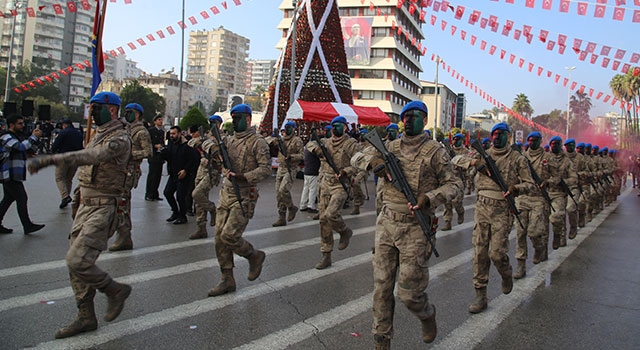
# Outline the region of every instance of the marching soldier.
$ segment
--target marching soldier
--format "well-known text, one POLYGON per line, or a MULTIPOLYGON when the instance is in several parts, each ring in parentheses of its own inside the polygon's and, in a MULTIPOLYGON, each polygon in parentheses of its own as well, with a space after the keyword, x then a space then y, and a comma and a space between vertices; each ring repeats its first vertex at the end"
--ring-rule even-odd
POLYGON ((577 174, 574 165, 562 150, 562 140, 559 136, 555 136, 550 139, 551 158, 555 160, 552 165, 558 167, 552 170, 553 176, 549 181, 549 194, 555 211, 551 212, 550 219, 551 225, 553 229, 553 237, 552 248, 555 249, 566 246, 566 212, 568 192, 577 186, 577 174))
POLYGON ((97 321, 93 301, 97 289, 107 295, 108 303, 105 321, 112 321, 119 316, 132 289, 131 286, 114 281, 108 274, 97 267, 95 263, 101 252, 107 248, 107 241, 116 229, 118 218, 118 204, 127 190, 125 186, 128 170, 127 165, 131 156, 131 140, 126 122, 118 119, 118 112, 121 102, 120 98, 113 92, 100 92, 90 99, 90 112, 98 130, 84 150, 34 158, 28 165, 29 172, 34 173, 47 166, 59 164, 80 166, 78 177, 81 198, 79 208, 75 216, 70 235, 70 247, 65 257, 79 313, 73 322, 57 331, 55 338, 66 338, 81 333, 97 329, 97 321))
POLYGON ((304 154, 303 142, 299 136, 295 135, 294 130, 297 126, 293 121, 289 121, 284 124, 283 134, 280 138, 280 140, 276 137, 267 141, 282 143, 283 150, 278 144, 278 161, 279 165, 277 170, 275 187, 278 213, 278 220, 271 225, 275 227, 285 226, 287 221, 294 221, 298 208, 293 203, 290 190, 293 185, 293 179, 295 179, 298 163, 303 160, 304 154))
MULTIPOLYGON (((446 231, 451 230, 452 226, 453 211, 454 207, 457 214, 457 223, 461 225, 464 221, 464 208, 463 203, 464 191, 460 191, 459 195, 444 203, 444 212, 443 214, 444 224, 441 230, 446 231)), ((464 155, 468 153, 468 150, 464 147, 462 143, 464 137, 460 132, 459 134, 454 135, 452 148, 454 155, 464 155)), ((467 181, 466 176, 469 170, 454 168, 455 174, 462 180, 463 187, 467 181)), ((448 142, 448 139, 445 138, 443 142, 448 142)))
POLYGON ((577 207, 573 200, 567 202, 566 210, 570 226, 568 236, 569 239, 574 239, 577 234, 578 227, 584 227, 585 225, 584 217, 585 197, 585 190, 586 184, 582 182, 582 179, 587 177, 588 173, 583 155, 576 152, 576 144, 575 139, 569 138, 564 143, 567 158, 573 163, 577 177, 575 185, 571 189, 575 199, 578 203, 577 207))

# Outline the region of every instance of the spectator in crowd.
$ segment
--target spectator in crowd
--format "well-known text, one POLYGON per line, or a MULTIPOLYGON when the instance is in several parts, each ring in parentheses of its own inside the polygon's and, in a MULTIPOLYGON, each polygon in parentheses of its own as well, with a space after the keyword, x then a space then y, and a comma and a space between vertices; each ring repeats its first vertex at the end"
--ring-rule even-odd
POLYGON ((165 131, 163 127, 163 116, 159 114, 154 117, 153 121, 154 125, 148 129, 151 139, 153 151, 152 156, 148 159, 149 167, 149 171, 147 177, 145 199, 148 201, 163 200, 159 196, 158 189, 160 184, 162 172, 163 159, 160 152, 165 145, 165 131))
MULTIPOLYGON (((63 153, 75 151, 83 149, 83 137, 81 132, 75 128, 69 119, 65 119, 61 121, 62 129, 56 138, 51 149, 52 153, 63 153)), ((72 182, 77 170, 76 166, 61 164, 55 168, 55 181, 61 196, 61 201, 59 208, 65 208, 72 200, 71 196, 72 182)))

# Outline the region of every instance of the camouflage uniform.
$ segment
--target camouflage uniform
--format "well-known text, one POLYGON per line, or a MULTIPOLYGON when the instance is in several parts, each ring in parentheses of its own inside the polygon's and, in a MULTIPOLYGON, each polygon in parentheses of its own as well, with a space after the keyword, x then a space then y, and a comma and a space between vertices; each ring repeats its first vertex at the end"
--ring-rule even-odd
MULTIPOLYGON (((285 135, 281 136, 289 161, 291 172, 288 171, 285 158, 281 151, 278 152, 278 161, 279 165, 276 175, 275 187, 278 213, 279 219, 285 226, 287 221, 291 221, 295 219, 295 215, 298 209, 293 203, 290 191, 298 169, 297 166, 304 158, 304 151, 302 139, 295 135, 285 135), (290 211, 286 221, 284 220, 287 215, 287 211, 290 211)), ((275 138, 273 139, 277 142, 275 138)))
POLYGON ((195 206, 195 214, 198 230, 190 236, 190 239, 206 238, 208 235, 206 228, 207 218, 207 213, 211 214, 211 225, 214 226, 216 217, 216 208, 215 203, 209 200, 209 193, 213 186, 218 186, 220 179, 220 171, 221 167, 218 156, 219 146, 211 139, 207 137, 192 138, 188 143, 189 146, 197 150, 201 156, 200 163, 196 175, 194 189, 192 192, 192 196, 195 206))
MULTIPOLYGON (((425 234, 408 208, 406 196, 386 180, 382 183, 383 207, 377 218, 373 264, 374 271, 373 322, 372 334, 390 338, 393 334, 394 296, 393 291, 398 277, 398 297, 415 316, 422 321, 434 316, 435 308, 429 303, 426 291, 429 280, 428 260, 432 252, 432 248, 427 242, 425 234)), ((436 206, 460 195, 463 184, 453 171, 448 153, 437 141, 430 140, 426 133, 415 136, 405 136, 387 144, 388 150, 397 156, 401 167, 415 195, 425 194, 429 200, 429 208, 422 209, 427 218, 433 219, 436 206)), ((355 155, 351 163, 365 170, 371 167, 370 162, 373 158, 380 156, 374 148, 368 148, 363 156, 355 155)))
MULTIPOLYGON (((320 174, 321 174, 319 199, 321 246, 321 253, 331 253, 334 245, 333 232, 338 232, 343 237, 349 236, 353 233, 346 225, 340 213, 341 210, 348 196, 341 184, 334 171, 324 157, 322 151, 316 141, 312 141, 307 144, 307 149, 317 155, 321 158, 321 163, 320 174)), ((332 157, 335 164, 339 170, 347 175, 347 187, 351 184, 350 178, 355 175, 357 169, 350 165, 350 159, 355 153, 359 151, 359 145, 356 140, 345 134, 337 138, 335 135, 328 139, 324 138, 320 140, 325 146, 332 157)))
POLYGON ((550 220, 553 231, 553 249, 557 249, 562 246, 566 246, 566 211, 568 195, 561 184, 560 179, 564 180, 570 189, 577 187, 577 175, 574 164, 570 161, 565 152, 561 152, 557 154, 550 152, 551 158, 555 160, 551 164, 557 169, 551 169, 554 174, 554 178, 550 179, 548 191, 555 211, 550 213, 550 220))
POLYGON ((215 249, 220 269, 231 271, 234 266, 233 253, 248 259, 257 251, 247 240, 243 239, 242 235, 249 221, 253 217, 255 208, 259 195, 257 184, 271 175, 271 159, 269 153, 269 147, 264 138, 257 134, 255 127, 250 127, 246 131, 238 132, 224 138, 224 142, 228 151, 234 173, 243 175, 245 179, 237 179, 242 200, 242 205, 245 215, 242 214, 242 210, 239 203, 230 180, 225 178, 219 194, 219 203, 216 216, 215 249))
POLYGON ((589 188, 588 195, 585 199, 586 203, 585 218, 586 222, 591 222, 593 215, 595 215, 594 210, 595 206, 595 202, 598 196, 598 194, 601 190, 599 185, 596 165, 594 160, 591 155, 585 153, 584 158, 586 167, 590 173, 586 179, 579 179, 589 183, 589 188))
MULTIPOLYGON (((445 222, 444 225, 443 230, 447 230, 451 229, 451 224, 453 216, 453 207, 458 215, 458 224, 462 224, 464 221, 464 208, 463 204, 464 192, 462 188, 457 196, 453 197, 451 200, 447 200, 444 204, 444 209, 443 218, 445 222)), ((468 170, 453 167, 454 175, 461 179, 461 183, 463 187, 467 180, 468 170), (462 173, 462 176, 458 175, 462 173)), ((457 155, 464 155, 468 154, 468 150, 463 146, 459 147, 453 146, 453 152, 457 155)))
MULTIPOLYGON (((547 249, 549 234, 549 214, 550 208, 548 203, 536 185, 533 190, 527 194, 516 197, 516 203, 517 207, 520 212, 519 216, 524 227, 516 224, 516 252, 515 256, 519 263, 525 262, 528 256, 527 235, 530 239, 535 252, 533 260, 534 264, 536 264, 547 259, 547 249)), ((543 182, 552 176, 549 162, 552 162, 550 155, 541 147, 535 150, 529 148, 523 155, 529 159, 535 172, 543 182)))
POLYGON ((566 210, 569 220, 570 227, 569 234, 569 238, 572 239, 576 236, 578 227, 585 227, 585 214, 586 202, 585 198, 587 198, 588 185, 582 180, 588 178, 589 172, 584 155, 583 155, 575 151, 573 152, 566 152, 567 157, 573 164, 576 172, 577 178, 575 185, 571 189, 575 199, 578 203, 577 208, 573 200, 568 200, 566 210))
POLYGON ((151 139, 148 131, 144 126, 141 120, 130 124, 130 132, 132 144, 131 157, 127 165, 128 171, 123 197, 118 206, 118 224, 115 243, 108 249, 112 251, 132 249, 133 245, 131 234, 132 223, 131 222, 131 190, 137 186, 142 173, 140 167, 142 160, 151 156, 152 152, 151 139))

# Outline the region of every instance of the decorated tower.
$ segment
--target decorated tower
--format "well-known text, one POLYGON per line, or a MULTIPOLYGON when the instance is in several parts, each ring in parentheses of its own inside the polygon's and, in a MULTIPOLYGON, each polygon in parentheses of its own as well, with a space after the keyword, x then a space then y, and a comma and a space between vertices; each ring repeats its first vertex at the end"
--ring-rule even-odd
MULTIPOLYGON (((336 102, 352 104, 353 99, 337 2, 336 0, 300 0, 299 5, 299 13, 295 26, 294 96, 294 100, 300 100, 318 102, 336 102)), ((270 130, 282 124, 290 105, 292 53, 293 30, 289 29, 286 47, 282 52, 278 64, 274 80, 269 89, 269 100, 260 128, 264 130, 270 130)))

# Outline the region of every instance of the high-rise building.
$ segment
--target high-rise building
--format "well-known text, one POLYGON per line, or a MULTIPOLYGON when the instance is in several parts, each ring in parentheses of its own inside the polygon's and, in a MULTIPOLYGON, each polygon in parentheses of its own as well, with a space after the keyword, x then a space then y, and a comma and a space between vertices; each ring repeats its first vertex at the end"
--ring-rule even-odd
POLYGON ((275 69, 276 60, 249 60, 247 68, 249 85, 248 88, 247 93, 254 92, 260 85, 266 92, 271 83, 274 75, 275 69))
POLYGON ((137 67, 137 62, 126 58, 126 55, 118 55, 117 57, 109 56, 109 59, 104 61, 105 66, 105 70, 102 74, 102 79, 120 80, 140 77, 143 73, 141 69, 137 67))
MULTIPOLYGON (((398 116, 406 103, 418 99, 422 88, 419 75, 422 71, 420 60, 422 56, 412 39, 421 42, 424 38, 419 20, 420 12, 420 3, 406 1, 400 10, 396 7, 397 3, 384 0, 372 0, 365 2, 358 0, 338 0, 341 22, 354 101, 354 105, 379 107, 383 111, 391 116, 398 116), (418 10, 408 11, 410 6, 418 6, 418 10), (398 34, 398 27, 402 27, 403 35, 398 34)), ((279 5, 285 16, 278 26, 283 32, 282 38, 276 46, 281 49, 285 48, 287 33, 292 23, 294 8, 292 1, 285 0, 279 5)))
POLYGON ((193 84, 203 85, 211 89, 213 100, 225 105, 229 94, 242 94, 246 92, 247 63, 250 40, 221 27, 206 31, 191 31, 189 34, 186 81, 193 84))
MULTIPOLYGON (((166 104, 165 114, 171 124, 175 122, 171 118, 183 117, 188 111, 190 107, 200 103, 206 112, 210 111, 212 106, 212 93, 210 88, 201 84, 193 84, 185 82, 182 83, 182 96, 180 99, 180 82, 179 78, 173 70, 156 76, 150 75, 144 75, 136 78, 142 86, 149 88, 154 92, 165 98, 166 104)), ((127 81, 132 79, 125 79, 125 86, 127 81)))
POLYGON ((453 128, 462 126, 462 116, 466 108, 463 94, 457 94, 444 84, 438 83, 437 109, 436 106, 436 87, 434 82, 422 81, 422 86, 420 98, 427 106, 429 111, 429 118, 426 127, 431 129, 435 125, 444 132, 447 132, 453 128), (461 120, 458 122, 458 117, 461 120))
POLYGON ((7 68, 9 53, 12 57, 12 67, 27 62, 34 62, 43 61, 51 64, 52 72, 72 66, 74 70, 66 75, 60 73, 60 78, 56 83, 61 92, 63 103, 68 106, 72 112, 81 112, 83 99, 89 96, 91 83, 91 68, 80 69, 74 64, 82 63, 86 60, 91 61, 91 41, 95 8, 85 10, 78 4, 73 12, 65 8, 64 16, 55 14, 51 5, 62 3, 57 0, 0 0, 0 10, 6 13, 16 9, 17 16, 8 16, 0 22, 2 26, 0 44, 0 66, 7 68), (35 17, 28 17, 25 8, 34 8, 37 12, 35 17), (38 11, 38 6, 46 6, 42 11, 38 11), (10 44, 13 38, 13 47, 10 53, 10 44))

